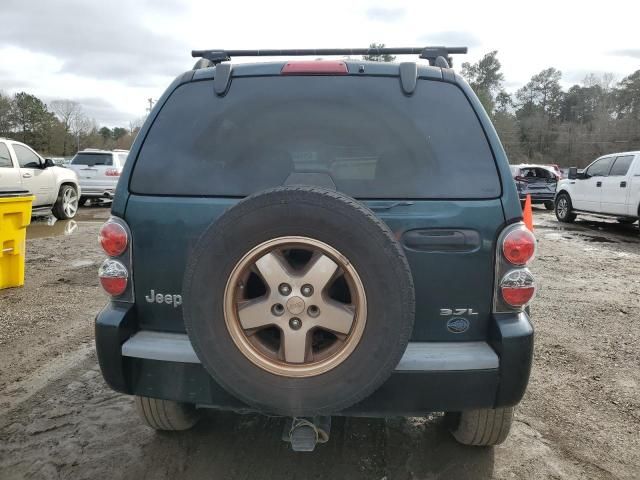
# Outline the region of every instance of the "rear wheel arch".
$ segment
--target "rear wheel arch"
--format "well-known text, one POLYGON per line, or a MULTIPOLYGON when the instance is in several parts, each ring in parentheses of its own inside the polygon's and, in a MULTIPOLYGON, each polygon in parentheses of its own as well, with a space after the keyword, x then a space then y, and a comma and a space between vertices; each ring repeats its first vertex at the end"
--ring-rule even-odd
POLYGON ((569 223, 573 222, 577 216, 573 209, 571 196, 569 192, 565 190, 561 190, 561 191, 557 193, 554 201, 555 207, 555 213, 556 217, 560 222, 564 222, 569 223))

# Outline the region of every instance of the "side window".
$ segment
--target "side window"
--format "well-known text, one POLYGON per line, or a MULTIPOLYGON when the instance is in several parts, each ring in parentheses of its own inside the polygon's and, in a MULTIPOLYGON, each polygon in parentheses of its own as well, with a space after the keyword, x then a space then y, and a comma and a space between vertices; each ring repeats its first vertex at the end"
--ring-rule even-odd
POLYGON ((21 145, 13 144, 13 148, 17 158, 20 168, 40 168, 40 158, 31 150, 21 145))
POLYGON ((4 143, 0 143, 0 168, 12 168, 13 164, 7 147, 4 143))
POLYGON ((606 176, 608 175, 610 167, 614 157, 609 157, 598 160, 591 165, 586 171, 587 175, 591 177, 606 176))
POLYGON ((617 157, 610 172, 609 176, 624 176, 626 175, 633 160, 635 156, 631 155, 617 157))

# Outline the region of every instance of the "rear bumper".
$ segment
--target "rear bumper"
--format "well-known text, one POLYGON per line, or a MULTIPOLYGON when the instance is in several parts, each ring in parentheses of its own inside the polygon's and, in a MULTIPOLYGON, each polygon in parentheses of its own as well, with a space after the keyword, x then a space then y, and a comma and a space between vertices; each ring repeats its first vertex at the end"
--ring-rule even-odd
POLYGON ((555 197, 555 192, 534 192, 536 193, 528 192, 519 192, 519 197, 521 201, 526 200, 527 195, 530 195, 532 203, 542 203, 546 201, 554 201, 555 197))
POLYGON ((92 184, 88 185, 81 182, 80 187, 81 185, 82 196, 88 197, 101 198, 113 198, 116 188, 117 182, 113 183, 99 184, 100 185, 92 184))
MULTIPOLYGON (((533 347, 533 329, 526 314, 496 314, 491 329, 489 342, 432 342, 410 343, 402 359, 389 379, 369 397, 337 415, 368 416, 374 417, 422 415, 434 411, 456 411, 514 405, 520 401, 528 383, 533 347)), ((253 411, 250 407, 230 395, 211 378, 200 363, 185 335, 138 331, 134 308, 130 305, 111 303, 96 317, 96 346, 100 365, 104 378, 113 389, 123 393, 180 401, 226 410, 253 411)))

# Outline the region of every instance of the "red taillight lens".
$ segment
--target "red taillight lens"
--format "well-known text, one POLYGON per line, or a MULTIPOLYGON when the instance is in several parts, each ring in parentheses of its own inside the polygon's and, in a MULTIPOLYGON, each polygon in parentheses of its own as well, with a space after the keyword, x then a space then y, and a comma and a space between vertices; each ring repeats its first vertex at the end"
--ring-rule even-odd
POLYGON ((106 254, 113 257, 121 255, 126 249, 128 242, 128 238, 126 230, 119 224, 113 221, 109 221, 103 225, 100 231, 99 236, 100 243, 106 254))
POLYGON ((111 169, 107 169, 105 173, 106 176, 120 176, 120 172, 116 169, 112 168, 111 169))
POLYGON ((530 302, 534 295, 536 290, 534 278, 528 269, 517 269, 509 272, 504 276, 500 283, 500 289, 503 300, 509 305, 513 307, 521 307, 530 302))
POLYGON ((108 259, 104 261, 99 270, 99 277, 102 286, 107 293, 113 296, 121 295, 126 289, 128 281, 128 272, 125 266, 117 260, 108 259))
POLYGON ((503 241, 503 255, 508 262, 514 265, 525 265, 533 259, 535 253, 536 241, 534 236, 525 226, 514 230, 507 234, 503 241))
POLYGON ((341 61, 319 61, 293 61, 285 64, 281 71, 281 75, 344 75, 348 74, 348 68, 345 62, 341 61))

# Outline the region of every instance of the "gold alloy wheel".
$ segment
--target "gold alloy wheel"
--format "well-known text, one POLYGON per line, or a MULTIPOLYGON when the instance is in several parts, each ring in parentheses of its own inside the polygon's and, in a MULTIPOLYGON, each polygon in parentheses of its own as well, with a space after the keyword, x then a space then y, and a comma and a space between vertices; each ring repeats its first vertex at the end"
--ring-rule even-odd
POLYGON ((362 337, 366 320, 366 299, 363 284, 350 261, 334 248, 320 241, 308 237, 288 236, 272 239, 253 248, 235 266, 226 285, 224 296, 224 315, 227 328, 235 344, 252 363, 273 374, 290 377, 309 377, 323 373, 342 363, 353 351, 362 337))

